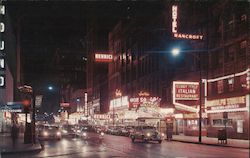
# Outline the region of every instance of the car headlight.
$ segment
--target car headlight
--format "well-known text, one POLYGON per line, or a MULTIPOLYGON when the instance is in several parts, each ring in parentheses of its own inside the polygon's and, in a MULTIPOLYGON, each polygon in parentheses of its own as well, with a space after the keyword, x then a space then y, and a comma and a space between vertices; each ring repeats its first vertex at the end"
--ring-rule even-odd
POLYGON ((101 136, 104 136, 104 132, 101 132, 101 136))
POLYGON ((164 137, 166 135, 163 133, 161 133, 161 136, 164 137))
POLYGON ((56 133, 58 137, 59 136, 61 135, 61 132, 58 132, 56 133))
POLYGON ((84 136, 88 135, 84 132, 83 135, 84 136))
POLYGON ((147 133, 147 137, 150 137, 152 135, 149 133, 147 133))
POLYGON ((82 130, 77 130, 78 133, 82 132, 80 131, 82 130))
POLYGON ((43 134, 44 136, 48 136, 48 132, 46 131, 44 131, 43 134))
POLYGON ((66 130, 61 131, 64 133, 68 133, 68 131, 66 130))

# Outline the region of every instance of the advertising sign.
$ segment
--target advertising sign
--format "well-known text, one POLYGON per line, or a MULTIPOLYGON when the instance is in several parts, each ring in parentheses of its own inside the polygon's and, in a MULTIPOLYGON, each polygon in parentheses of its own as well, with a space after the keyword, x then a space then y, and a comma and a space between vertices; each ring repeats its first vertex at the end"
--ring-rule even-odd
POLYGON ((199 82, 173 82, 174 86, 174 89, 175 93, 173 94, 176 101, 177 100, 199 100, 199 82))
POLYGON ((5 59, 1 57, 0 58, 0 71, 3 70, 5 70, 5 59))
POLYGON ((173 37, 175 38, 186 39, 197 40, 201 40, 203 39, 203 35, 191 34, 182 33, 178 33, 178 7, 177 5, 173 5, 172 8, 172 29, 173 37))
POLYGON ((41 95, 37 95, 35 99, 37 99, 35 101, 35 105, 37 108, 41 107, 42 101, 43 96, 41 95))
POLYGON ((5 75, 2 75, 1 73, 0 78, 0 88, 5 88, 5 75))
POLYGON ((63 107, 69 107, 71 105, 68 103, 60 103, 60 106, 63 107))
POLYGON ((112 62, 113 60, 113 55, 111 54, 97 53, 95 55, 95 61, 98 62, 112 62))
POLYGON ((129 104, 130 102, 129 108, 135 108, 142 104, 158 105, 158 104, 161 100, 161 98, 159 97, 133 97, 129 99, 129 104))
POLYGON ((231 110, 242 109, 246 108, 246 98, 245 96, 241 96, 239 97, 225 98, 221 99, 209 100, 206 102, 207 110, 208 113, 216 112, 217 111, 221 111, 226 112, 231 110))

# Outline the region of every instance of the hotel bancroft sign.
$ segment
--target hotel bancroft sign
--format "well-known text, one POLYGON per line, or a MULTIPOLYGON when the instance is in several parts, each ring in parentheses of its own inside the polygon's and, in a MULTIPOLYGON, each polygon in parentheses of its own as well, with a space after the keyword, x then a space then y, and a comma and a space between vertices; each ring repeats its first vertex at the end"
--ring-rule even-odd
POLYGON ((172 29, 173 37, 175 38, 184 39, 199 40, 203 40, 203 35, 194 34, 180 33, 178 31, 178 7, 177 5, 173 5, 172 8, 172 29))

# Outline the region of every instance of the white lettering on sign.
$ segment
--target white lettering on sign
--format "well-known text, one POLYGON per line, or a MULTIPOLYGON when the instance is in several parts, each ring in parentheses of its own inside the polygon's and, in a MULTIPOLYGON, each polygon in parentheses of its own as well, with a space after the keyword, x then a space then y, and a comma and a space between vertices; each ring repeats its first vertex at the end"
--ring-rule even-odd
POLYGON ((201 40, 203 39, 203 35, 188 34, 180 33, 174 33, 174 37, 177 38, 186 39, 201 40))
POLYGON ((1 15, 5 15, 5 6, 4 5, 0 5, 0 13, 1 15))
POLYGON ((1 46, 0 44, 0 50, 4 50, 5 46, 4 48, 5 44, 4 41, 2 41, 0 42, 1 46))
POLYGON ((246 102, 246 97, 244 96, 240 96, 242 97, 225 98, 224 99, 208 100, 207 103, 207 107, 218 106, 232 105, 241 104, 245 104, 246 102))
POLYGON ((97 61, 101 61, 106 62, 104 61, 109 62, 113 60, 113 55, 111 54, 95 54, 95 60, 97 61))
POLYGON ((5 24, 1 22, 0 25, 0 31, 2 34, 5 30, 5 24))
POLYGON ((172 31, 173 33, 177 33, 177 7, 178 6, 174 5, 172 7, 172 31))
POLYGON ((237 104, 233 105, 223 106, 219 106, 211 107, 211 110, 221 110, 230 109, 234 109, 239 108, 239 105, 237 104))
POLYGON ((5 69, 5 61, 2 57, 0 60, 0 70, 3 69, 5 69))
POLYGON ((0 76, 0 87, 4 87, 5 85, 5 77, 4 76, 0 76))

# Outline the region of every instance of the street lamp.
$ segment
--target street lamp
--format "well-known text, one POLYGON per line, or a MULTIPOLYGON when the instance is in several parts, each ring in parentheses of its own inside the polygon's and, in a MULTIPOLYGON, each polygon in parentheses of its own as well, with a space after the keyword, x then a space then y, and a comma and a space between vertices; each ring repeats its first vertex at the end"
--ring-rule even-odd
POLYGON ((173 56, 178 56, 180 54, 180 50, 178 48, 174 48, 171 52, 173 56))
MULTIPOLYGON (((199 53, 198 57, 197 55, 194 55, 199 61, 199 86, 200 84, 199 89, 199 94, 200 92, 199 97, 199 143, 203 142, 202 141, 202 68, 201 55, 201 51, 205 51, 204 50, 200 50, 198 51, 199 53)), ((178 56, 180 54, 180 50, 178 48, 174 48, 171 52, 173 56, 178 56)), ((192 50, 188 51, 184 51, 187 52, 192 52, 192 50)))
POLYGON ((54 89, 52 88, 54 87, 50 86, 48 88, 50 91, 54 89))

